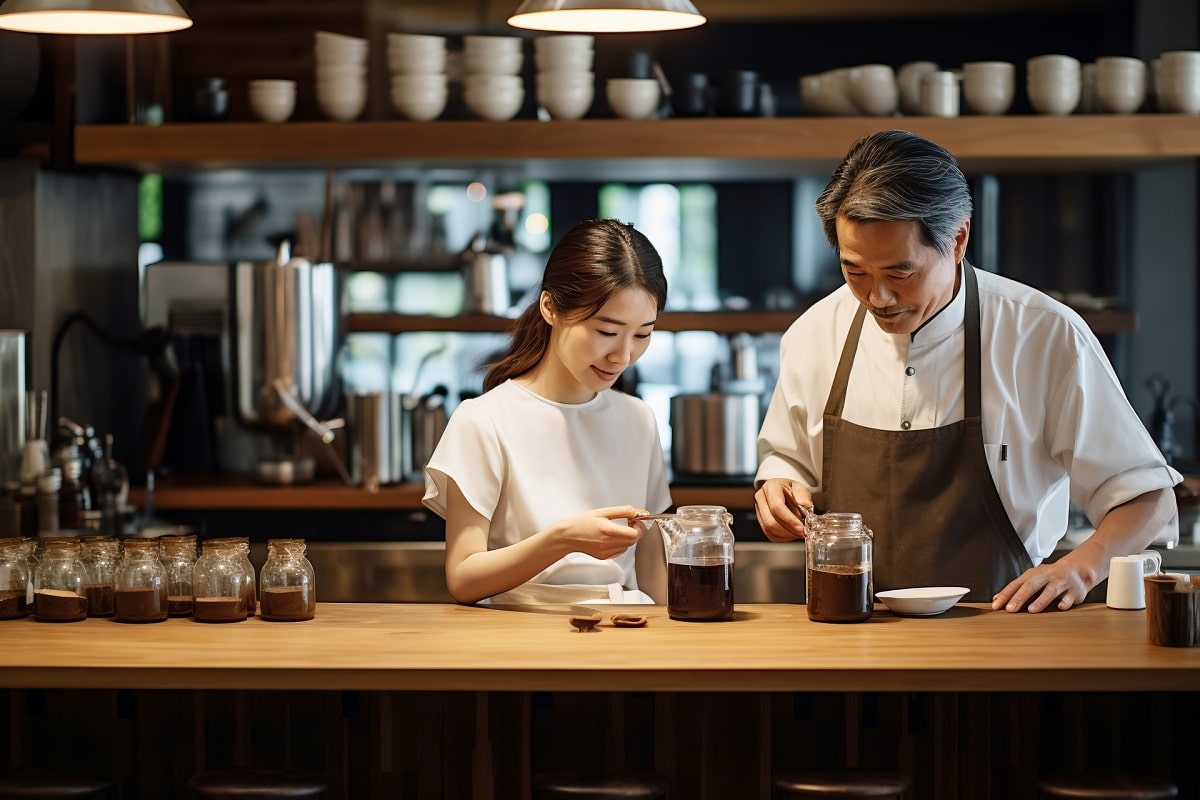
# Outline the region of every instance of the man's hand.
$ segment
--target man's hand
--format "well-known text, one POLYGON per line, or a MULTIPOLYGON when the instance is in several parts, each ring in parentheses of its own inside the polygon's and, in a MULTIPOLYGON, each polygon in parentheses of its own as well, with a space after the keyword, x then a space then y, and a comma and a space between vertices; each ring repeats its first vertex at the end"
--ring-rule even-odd
POLYGON ((755 494, 755 508, 757 519, 764 534, 770 541, 781 542, 803 539, 807 534, 799 509, 800 504, 812 508, 811 493, 804 484, 789 479, 777 478, 766 480, 755 494))
POLYGON ((992 610, 1005 610, 1009 612, 1018 612, 1025 608, 1031 613, 1038 613, 1054 605, 1061 611, 1083 602, 1092 585, 1089 581, 1086 570, 1073 566, 1068 556, 1052 564, 1044 564, 1027 570, 993 597, 992 610))

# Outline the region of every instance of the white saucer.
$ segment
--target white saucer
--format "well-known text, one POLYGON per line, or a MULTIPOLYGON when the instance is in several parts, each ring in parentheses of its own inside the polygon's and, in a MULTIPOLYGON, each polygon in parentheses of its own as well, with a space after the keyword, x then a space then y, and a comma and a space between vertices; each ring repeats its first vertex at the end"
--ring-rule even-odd
POLYGON ((875 596, 886 605, 894 614, 910 616, 931 616, 943 613, 952 607, 971 590, 964 587, 916 587, 879 592, 875 596))

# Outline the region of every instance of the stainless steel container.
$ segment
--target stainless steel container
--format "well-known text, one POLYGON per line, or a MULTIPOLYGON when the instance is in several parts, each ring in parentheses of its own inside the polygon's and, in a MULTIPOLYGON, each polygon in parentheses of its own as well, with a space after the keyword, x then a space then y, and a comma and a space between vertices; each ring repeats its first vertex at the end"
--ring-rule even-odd
POLYGON ((348 432, 349 471, 354 484, 362 487, 373 493, 378 492, 381 486, 397 482, 398 476, 392 472, 392 449, 398 444, 392 432, 389 395, 383 392, 351 393, 346 394, 346 409, 348 432))
POLYGON ((288 432, 301 422, 314 429, 323 439, 333 438, 313 423, 334 413, 339 399, 336 359, 341 342, 339 323, 339 280, 334 263, 313 263, 301 257, 292 258, 285 242, 274 262, 238 262, 230 266, 230 308, 234 411, 239 421, 250 428, 272 432, 288 432))
POLYGON ((672 434, 672 468, 677 476, 694 476, 710 478, 751 478, 757 470, 757 438, 761 422, 761 402, 759 394, 743 393, 676 394, 670 401, 670 422, 672 434))
POLYGON ((464 256, 463 272, 465 289, 463 312, 505 316, 511 305, 511 299, 508 281, 507 260, 505 254, 483 251, 477 252, 469 251, 464 256))
POLYGON ((26 386, 28 332, 23 330, 0 330, 0 491, 5 483, 18 480, 26 432, 26 386))

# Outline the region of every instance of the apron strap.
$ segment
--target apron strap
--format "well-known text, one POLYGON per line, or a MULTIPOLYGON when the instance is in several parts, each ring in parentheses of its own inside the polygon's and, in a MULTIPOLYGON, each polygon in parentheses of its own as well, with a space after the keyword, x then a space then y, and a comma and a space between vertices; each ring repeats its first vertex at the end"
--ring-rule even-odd
POLYGON ((977 277, 973 266, 964 258, 960 265, 963 274, 966 303, 964 317, 964 418, 968 419, 981 417, 981 330, 977 277))
POLYGON ((866 306, 860 304, 847 335, 824 412, 825 415, 841 416, 844 406, 849 375, 852 368, 859 339, 867 311, 866 306))

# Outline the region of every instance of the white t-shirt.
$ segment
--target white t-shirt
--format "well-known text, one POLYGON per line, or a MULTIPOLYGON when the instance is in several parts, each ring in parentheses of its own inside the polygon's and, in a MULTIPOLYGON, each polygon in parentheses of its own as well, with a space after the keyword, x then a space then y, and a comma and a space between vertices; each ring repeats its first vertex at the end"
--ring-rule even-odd
MULTIPOLYGON (((989 468, 1008 516, 1035 564, 1050 554, 1066 530, 1070 499, 1097 525, 1110 509, 1149 491, 1174 486, 1182 477, 1168 465, 1131 406, 1095 335, 1073 310, 1042 293, 1010 279, 976 269, 980 298, 983 435, 989 468)), ((963 419, 964 292, 960 290, 951 303, 914 335, 885 333, 868 313, 847 387, 843 418, 858 425, 892 431, 940 427, 963 419)), ((758 482, 779 476, 801 481, 816 492, 822 477, 823 412, 850 324, 860 304, 844 285, 815 304, 792 324, 780 343, 780 378, 760 432, 758 482)), ((1175 519, 1155 541, 1178 541, 1178 523, 1175 519)))
MULTIPOLYGON (((488 549, 496 549, 516 543, 557 521, 596 508, 630 504, 658 514, 672 505, 654 413, 641 399, 612 390, 603 391, 584 404, 555 403, 510 380, 474 399, 463 401, 455 410, 426 468, 425 505, 445 519, 447 480, 452 479, 475 510, 490 521, 488 549)), ((617 602, 649 602, 649 597, 637 591, 633 547, 615 558, 603 560, 578 552, 566 555, 533 578, 529 583, 596 587, 591 602, 608 598, 617 602), (622 601, 616 586, 629 590, 622 601)), ((572 602, 587 599, 574 595, 572 602)))

